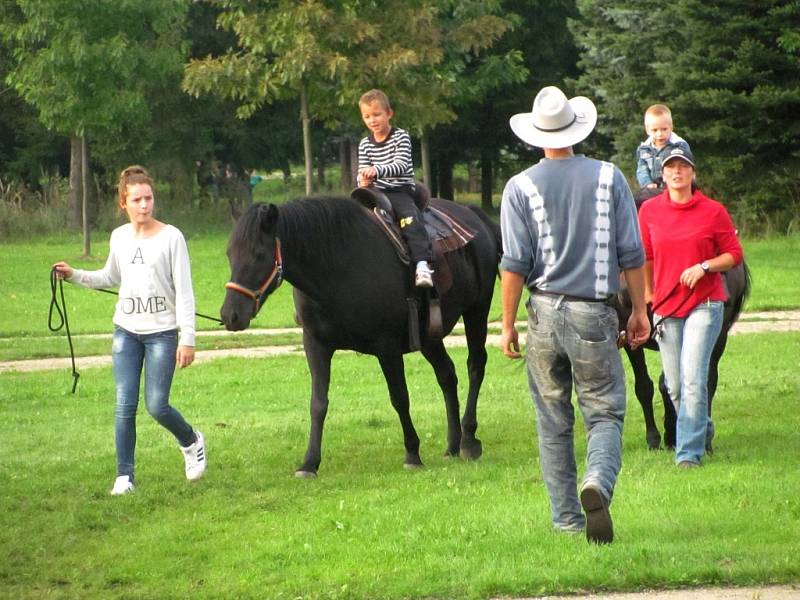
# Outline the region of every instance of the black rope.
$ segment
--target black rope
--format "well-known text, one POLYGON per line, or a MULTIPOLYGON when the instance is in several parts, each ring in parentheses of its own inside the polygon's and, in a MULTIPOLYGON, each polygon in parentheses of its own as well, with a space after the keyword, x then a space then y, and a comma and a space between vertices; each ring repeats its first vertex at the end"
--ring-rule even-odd
POLYGON ((67 314, 63 289, 63 279, 57 277, 55 267, 50 272, 51 298, 48 320, 48 326, 51 332, 56 332, 64 328, 66 329, 68 344, 69 344, 73 378, 72 393, 75 393, 80 374, 76 371, 74 349, 71 337, 67 314), (53 325, 54 310, 57 313, 61 321, 58 325, 53 325), (60 294, 60 306, 57 292, 57 287, 60 294))
MULTIPOLYGON (((673 317, 692 295, 694 291, 689 287, 688 292, 680 303, 675 308, 671 313, 662 317, 653 325, 650 336, 651 340, 656 335, 657 329, 666 319, 673 317)), ((655 310, 663 304, 668 299, 672 296, 681 284, 679 280, 672 289, 660 302, 653 306, 651 310, 655 315, 655 310)))
MULTIPOLYGON (((194 314, 199 317, 216 322, 221 325, 223 325, 223 321, 220 319, 199 313, 195 312, 194 314)), ((118 292, 111 290, 101 289, 97 288, 96 291, 114 295, 118 295, 118 292)))
MULTIPOLYGON (((57 277, 55 268, 52 268, 50 275, 51 297, 48 320, 48 327, 51 332, 57 332, 65 327, 70 353, 73 380, 72 393, 76 392, 77 385, 80 375, 76 370, 74 349, 69 326, 63 288, 63 279, 57 277), (61 322, 57 325, 53 324, 54 313, 58 315, 61 322)), ((222 325, 223 323, 220 319, 199 313, 195 313, 196 316, 209 320, 214 321, 222 325)), ((103 289, 96 289, 98 291, 114 295, 119 295, 115 291, 103 289)))

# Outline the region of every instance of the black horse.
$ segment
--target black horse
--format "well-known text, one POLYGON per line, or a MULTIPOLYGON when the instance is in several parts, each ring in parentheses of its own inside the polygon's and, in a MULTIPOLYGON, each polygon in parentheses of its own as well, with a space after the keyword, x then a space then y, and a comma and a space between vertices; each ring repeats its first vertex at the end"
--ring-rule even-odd
MULTIPOLYGON (((738 318, 751 289, 751 278, 747 265, 743 262, 723 274, 729 297, 724 305, 723 322, 721 331, 712 352, 709 369, 708 384, 708 413, 711 417, 712 403, 718 381, 718 365, 726 347, 729 331, 738 318)), ((661 435, 655 422, 653 404, 654 386, 647 369, 644 348, 659 351, 657 342, 652 339, 646 344, 633 351, 628 345, 624 346, 634 374, 634 390, 643 411, 646 428, 646 440, 649 448, 655 450, 661 447, 661 435)), ((667 390, 663 370, 659 378, 659 388, 664 406, 664 443, 667 448, 672 449, 675 445, 677 416, 667 390)), ((615 305, 621 325, 627 322, 631 312, 631 304, 627 289, 623 288, 616 296, 615 305)), ((713 451, 711 440, 707 440, 707 452, 713 451)), ((652 322, 652 312, 650 316, 652 322)))
MULTIPOLYGON (((411 350, 409 330, 409 296, 416 293, 410 282, 410 269, 400 261, 395 247, 367 209, 349 198, 319 197, 298 199, 280 206, 259 204, 251 206, 237 222, 228 244, 231 279, 220 314, 228 330, 246 329, 270 293, 279 285, 282 276, 293 285, 296 318, 303 328, 303 344, 311 375, 311 425, 307 453, 295 475, 302 477, 314 476, 320 466, 322 433, 327 410, 332 356, 337 349, 348 349, 377 357, 387 383, 391 402, 399 416, 404 438, 406 468, 421 466, 418 437, 410 416, 403 355, 411 350)), ((441 295, 441 322, 445 336, 463 316, 468 353, 469 390, 465 409, 460 424, 456 371, 441 338, 420 330, 421 351, 434 370, 444 396, 448 427, 446 454, 475 459, 483 453, 480 440, 476 438, 478 395, 485 373, 487 322, 500 254, 499 228, 483 213, 445 200, 432 199, 430 204, 476 234, 466 246, 443 255, 452 276, 452 287, 441 295)))

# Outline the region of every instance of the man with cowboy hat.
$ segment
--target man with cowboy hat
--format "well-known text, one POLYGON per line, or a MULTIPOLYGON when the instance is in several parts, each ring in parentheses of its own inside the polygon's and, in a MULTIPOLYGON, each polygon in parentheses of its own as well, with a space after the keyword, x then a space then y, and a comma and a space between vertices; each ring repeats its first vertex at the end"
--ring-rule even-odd
POLYGON ((622 434, 626 396, 624 374, 617 346, 619 323, 610 301, 618 290, 620 271, 624 273, 633 303, 633 312, 627 324, 627 337, 634 348, 648 340, 650 329, 644 298, 644 256, 633 198, 625 178, 614 164, 574 154, 572 146, 587 138, 596 124, 597 112, 592 101, 584 97, 567 98, 558 87, 545 87, 536 96, 531 113, 515 114, 510 120, 511 129, 523 141, 544 150, 544 159, 509 180, 502 195, 501 222, 503 240, 502 277, 503 326, 501 348, 508 358, 521 358, 515 321, 523 286, 528 288, 527 366, 529 386, 536 410, 541 468, 550 499, 553 525, 559 531, 576 532, 585 529, 589 542, 608 543, 613 540, 613 523, 608 509, 621 465, 622 434), (587 460, 579 498, 573 435, 574 413, 571 401, 573 382, 587 434, 587 460))

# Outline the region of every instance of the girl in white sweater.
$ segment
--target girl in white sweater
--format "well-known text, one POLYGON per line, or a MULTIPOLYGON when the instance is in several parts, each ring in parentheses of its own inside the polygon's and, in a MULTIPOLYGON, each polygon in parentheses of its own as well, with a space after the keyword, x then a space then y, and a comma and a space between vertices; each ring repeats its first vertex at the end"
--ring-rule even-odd
POLYGON ((187 368, 193 361, 195 340, 194 301, 188 252, 183 236, 177 228, 159 221, 154 216, 153 182, 143 167, 131 166, 121 172, 118 189, 120 209, 126 213, 130 222, 115 229, 111 234, 109 255, 104 268, 94 271, 79 270, 62 261, 52 265, 58 276, 78 285, 93 288, 110 288, 119 286, 119 297, 113 319, 114 327, 112 353, 116 390, 115 437, 117 460, 117 477, 111 491, 112 495, 126 494, 134 490, 134 454, 136 439, 136 420, 141 374, 144 366, 145 402, 150 415, 177 438, 184 456, 186 478, 191 481, 200 480, 206 469, 205 443, 202 433, 193 429, 169 403, 169 394, 175 367, 187 368))

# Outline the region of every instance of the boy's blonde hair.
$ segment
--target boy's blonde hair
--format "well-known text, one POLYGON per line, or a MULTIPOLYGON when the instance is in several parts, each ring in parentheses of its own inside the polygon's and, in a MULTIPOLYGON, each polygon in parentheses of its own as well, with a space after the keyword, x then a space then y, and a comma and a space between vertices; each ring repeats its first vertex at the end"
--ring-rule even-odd
POLYGON ((127 185, 146 184, 153 188, 153 182, 145 168, 139 165, 132 165, 124 169, 120 174, 118 185, 118 198, 119 206, 123 209, 126 203, 127 191, 127 185))
POLYGON ((660 116, 667 116, 672 121, 672 116, 671 111, 667 105, 661 104, 654 104, 647 108, 644 115, 645 119, 649 115, 657 117, 660 116))
POLYGON ((362 95, 359 101, 359 106, 366 104, 367 105, 377 101, 381 104, 384 109, 388 110, 392 110, 388 96, 382 91, 378 89, 372 89, 362 95))

